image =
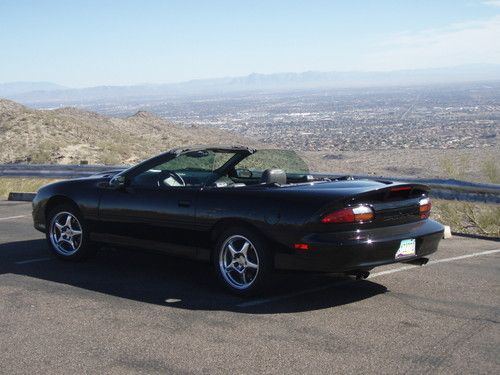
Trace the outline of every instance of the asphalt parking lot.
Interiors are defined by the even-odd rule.
[[[401,264],[378,268],[371,278],[360,282],[331,275],[279,275],[273,288],[265,296],[248,299],[228,295],[220,289],[207,265],[150,253],[105,249],[86,263],[69,263],[54,259],[48,254],[43,236],[32,228],[29,203],[0,202],[0,373],[185,373],[411,373],[500,373],[499,290],[500,242],[455,237],[442,242],[440,250],[425,267],[415,267]]]

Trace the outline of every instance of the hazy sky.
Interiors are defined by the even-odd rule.
[[[74,87],[107,84],[162,83],[214,77],[245,75],[253,72],[264,73],[316,70],[323,71],[344,70],[386,70],[437,67],[475,63],[500,63],[500,0],[481,1],[477,0],[378,0],[368,1],[264,0],[260,1],[230,0],[226,1],[210,0],[155,1],[101,0],[92,1],[0,0],[0,82],[17,81],[50,81]]]

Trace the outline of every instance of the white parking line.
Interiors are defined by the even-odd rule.
[[[406,266],[398,267],[398,268],[385,271],[378,272],[374,273],[371,273],[368,278],[369,279],[385,275],[403,271],[415,268],[422,267],[418,265],[408,265]],[[428,265],[431,263],[430,261],[426,264]]]
[[[314,288],[304,290],[297,292],[267,298],[244,302],[235,306],[242,308],[255,306],[263,304],[282,300],[302,295],[316,292],[328,289],[334,287],[349,284],[355,282],[354,280],[344,280]],[[492,250],[474,253],[460,256],[433,260],[429,261],[425,267],[430,265],[448,262],[480,256],[492,254],[500,252],[500,248],[495,250]],[[416,268],[420,268],[422,266],[408,265],[389,270],[373,273],[367,278],[370,279],[386,275],[404,271]]]
[[[55,259],[50,257],[45,257],[43,258],[38,258],[21,261],[15,262],[15,264],[22,265],[22,264],[26,264],[40,262],[51,260]]]
[[[20,215],[16,216],[6,217],[0,218],[0,221],[7,220],[15,219],[20,218],[26,217],[29,215]]]
[[[492,254],[500,252],[500,249],[495,249],[497,250],[492,250],[486,251],[460,256],[435,260],[428,262],[433,264],[437,263],[448,262],[463,259],[479,256],[484,255]]]

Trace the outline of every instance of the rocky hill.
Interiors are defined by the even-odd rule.
[[[239,137],[231,133],[195,127],[181,127],[147,112],[141,111],[127,118],[112,118],[74,108],[65,108],[53,110],[34,110],[9,100],[0,99],[0,163],[28,162],[35,163],[78,163],[83,159],[90,163],[121,164],[133,163],[174,147],[197,144],[229,144],[240,143],[251,145],[251,141]]]

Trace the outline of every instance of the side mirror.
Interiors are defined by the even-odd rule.
[[[243,168],[242,169],[238,169],[236,170],[236,174],[238,178],[250,178],[252,177],[252,173],[249,169]]]
[[[124,187],[126,183],[126,179],[125,176],[119,174],[115,176],[109,181],[109,186],[115,189],[119,189]]]

